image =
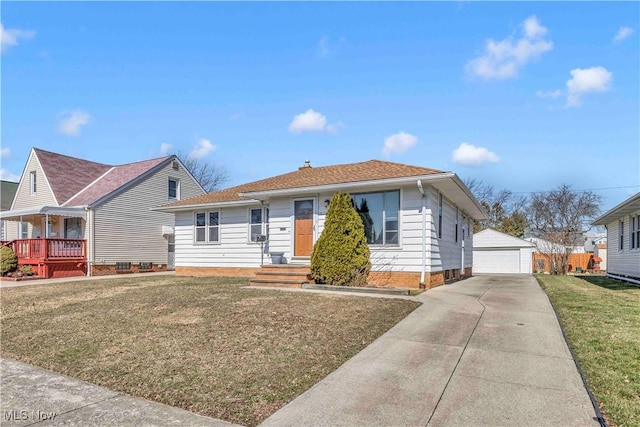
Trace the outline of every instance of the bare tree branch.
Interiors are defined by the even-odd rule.
[[[219,166],[215,166],[200,159],[191,156],[179,150],[176,154],[185,167],[200,184],[206,192],[211,192],[218,189],[229,180],[228,172],[223,168]]]

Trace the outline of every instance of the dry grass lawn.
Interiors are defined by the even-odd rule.
[[[283,292],[242,288],[247,279],[227,278],[193,278],[164,276],[136,277],[1,289],[2,355],[132,395],[183,408],[197,413],[246,425],[255,425],[334,370],[419,306],[413,301]]]

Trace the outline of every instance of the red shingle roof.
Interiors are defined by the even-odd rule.
[[[117,166],[112,166],[50,152],[34,148],[36,154],[59,205],[70,206],[78,206],[91,205],[120,188],[171,157],[169,156]]]
[[[90,205],[94,203],[142,175],[146,172],[168,159],[170,157],[164,157],[153,159],[114,167],[100,179],[89,186],[76,196],[69,200],[67,205],[74,205],[79,206]]]
[[[351,183],[437,174],[443,171],[416,166],[377,160],[371,160],[363,162],[320,167],[302,167],[296,171],[222,190],[175,202],[166,206],[182,206],[247,200],[239,193],[244,193],[290,189],[336,184]]]
[[[107,171],[112,168],[112,166],[67,156],[35,148],[34,151],[46,176],[52,191],[59,205],[63,204],[81,190],[94,181]]]

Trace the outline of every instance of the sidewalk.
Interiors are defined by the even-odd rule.
[[[135,277],[148,277],[170,275],[175,275],[175,271],[166,271],[162,272],[137,273],[127,274],[106,275],[98,276],[81,276],[62,278],[40,279],[27,279],[18,281],[12,280],[0,280],[0,288],[5,288],[38,285],[50,285],[60,283],[64,283],[80,281],[95,280],[121,279]]]
[[[535,280],[529,276],[478,276],[461,282],[432,289],[416,298],[424,304],[406,318],[334,372],[263,422],[262,426],[543,426],[598,426],[595,412],[565,341],[550,302]],[[183,410],[128,396],[35,367],[6,359],[1,361],[1,393],[2,425],[29,425],[56,414],[46,425],[159,425],[232,426],[226,422],[196,415]]]

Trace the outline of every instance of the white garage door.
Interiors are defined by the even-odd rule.
[[[474,250],[473,267],[473,273],[513,273],[517,274],[521,273],[520,268],[520,250],[504,249],[502,250],[492,249],[490,250]]]

